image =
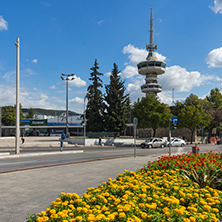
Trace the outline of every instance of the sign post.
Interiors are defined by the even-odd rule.
[[[169,119],[169,154],[171,154],[171,130],[172,130],[176,129],[176,125],[178,122],[178,118],[176,117],[171,117],[173,118]]]
[[[133,119],[134,129],[134,159],[136,156],[136,130],[138,122],[138,119],[136,117]]]

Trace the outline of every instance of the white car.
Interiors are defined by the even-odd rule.
[[[150,148],[148,149],[153,148],[159,147],[162,148],[164,147],[165,140],[164,140],[160,138],[151,138],[149,139],[148,139],[139,146],[142,146],[140,147],[144,149],[145,148]]]
[[[171,146],[178,147],[182,147],[186,145],[186,141],[182,139],[179,138],[175,138],[171,140]],[[165,143],[165,146],[169,146],[169,141]]]

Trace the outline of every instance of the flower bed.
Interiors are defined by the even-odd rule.
[[[222,191],[207,186],[204,188],[200,188],[199,184],[187,179],[181,175],[181,169],[187,166],[190,170],[190,166],[195,167],[195,159],[199,158],[193,154],[185,156],[185,155],[180,156],[185,166],[178,162],[176,157],[161,157],[158,161],[150,162],[148,166],[136,172],[126,171],[114,180],[110,179],[97,188],[89,188],[87,192],[81,197],[74,193],[61,193],[60,197],[53,201],[51,206],[37,215],[31,215],[28,221],[33,222],[49,221],[50,222],[78,222],[85,221],[89,222],[100,221],[132,222],[149,221],[173,221],[177,222],[196,221],[222,221]],[[204,164],[210,164],[212,153],[208,153],[209,160],[205,159]],[[216,167],[221,167],[218,160]],[[188,167],[185,163],[189,162]],[[175,170],[171,169],[175,166]]]

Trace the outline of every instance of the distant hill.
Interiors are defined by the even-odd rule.
[[[59,116],[63,113],[67,111],[65,110],[53,110],[45,109],[37,108],[33,108],[36,112],[37,115],[48,115],[55,116]],[[74,116],[78,115],[82,115],[81,114],[71,111],[69,111],[69,115],[74,115]],[[28,108],[22,108],[22,112],[24,113],[28,113]]]

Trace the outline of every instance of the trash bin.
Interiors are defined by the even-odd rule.
[[[192,147],[192,153],[197,154],[199,154],[200,148],[200,147],[196,145]]]

